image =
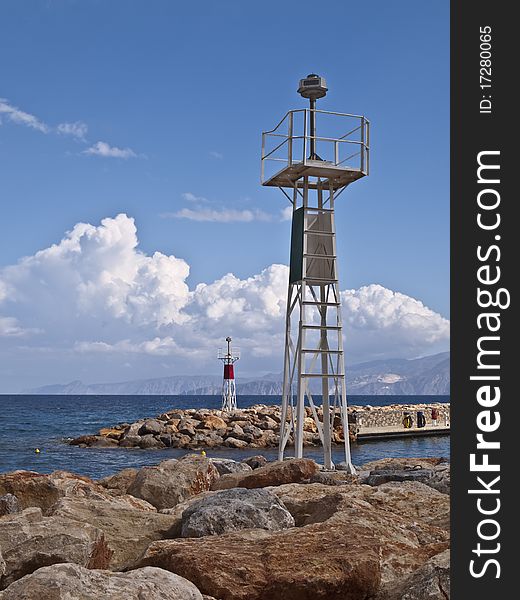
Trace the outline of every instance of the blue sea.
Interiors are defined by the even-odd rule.
[[[83,448],[67,445],[66,440],[83,434],[96,433],[100,428],[124,422],[132,422],[145,417],[153,417],[173,408],[220,408],[221,399],[217,396],[112,396],[22,395],[0,395],[0,472],[24,469],[47,473],[60,469],[98,478],[111,474],[127,467],[138,467],[157,463],[167,458],[178,457],[191,451],[176,449],[149,450],[118,448],[105,449]],[[414,457],[450,457],[450,439],[448,435],[418,438],[363,442],[352,446],[352,457],[355,465],[380,458],[405,456]],[[449,396],[350,396],[349,405],[363,405],[382,406],[397,403],[449,402]],[[276,449],[262,450],[210,449],[207,455],[238,459],[261,453],[270,458],[276,458]],[[275,396],[241,396],[238,404],[243,407],[259,404],[280,404],[280,398]],[[320,461],[320,448],[308,448],[305,455]],[[334,460],[341,461],[341,447],[337,448]],[[36,448],[42,451],[38,454],[34,453]]]

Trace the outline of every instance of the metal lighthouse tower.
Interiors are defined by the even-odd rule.
[[[236,349],[232,349],[231,344],[232,340],[230,336],[226,338],[227,346],[227,350],[220,349],[219,348],[217,358],[223,361],[224,365],[224,369],[222,393],[222,411],[233,411],[237,409],[236,388],[234,374],[234,364],[240,357],[239,351]]]
[[[348,470],[353,471],[349,442],[341,309],[336,250],[335,201],[348,185],[369,174],[369,123],[364,116],[317,110],[316,100],[325,96],[328,90],[325,79],[315,74],[311,74],[300,81],[298,92],[310,101],[310,108],[289,111],[273,129],[262,134],[262,186],[279,187],[292,205],[292,226],[289,283],[287,302],[283,392],[279,452],[279,460],[283,459],[286,446],[292,434],[294,440],[296,457],[303,457],[305,407],[307,402],[323,445],[325,469],[333,469],[332,455],[333,427],[338,421],[342,423],[345,460]],[[313,397],[313,392],[322,396],[321,408]],[[321,134],[316,133],[318,120]]]

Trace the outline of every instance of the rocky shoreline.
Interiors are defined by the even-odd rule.
[[[126,469],[98,481],[60,470],[47,475],[26,471],[0,474],[0,600],[126,599],[131,600],[390,600],[446,600],[449,596],[449,518],[450,464],[443,458],[389,458],[362,465],[355,476],[342,472],[325,472],[310,458],[269,462],[260,455],[241,462],[192,454],[139,469]]]
[[[97,434],[81,436],[70,441],[70,444],[84,447],[165,448],[181,448],[190,449],[224,447],[243,449],[247,448],[256,449],[278,447],[281,416],[280,406],[270,405],[256,405],[251,407],[237,410],[231,413],[212,409],[175,409],[162,414],[154,418],[141,419],[133,423],[124,423],[101,429]],[[449,420],[449,405],[437,403],[413,405],[401,404],[381,407],[361,406],[349,406],[349,421],[353,420],[351,416],[355,411],[357,424],[352,426],[350,432],[351,439],[355,440],[359,426],[384,426],[400,422],[405,411],[415,414],[419,410],[423,410],[427,416],[435,406],[445,421]],[[320,439],[310,408],[306,406],[306,416],[304,426],[304,446],[320,446]],[[339,415],[334,419],[333,442],[339,444],[344,441],[344,434]],[[318,407],[318,417],[322,419],[322,411]]]

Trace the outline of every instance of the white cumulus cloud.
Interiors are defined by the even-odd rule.
[[[16,124],[23,125],[39,131],[43,133],[47,133],[51,130],[49,127],[35,116],[20,109],[10,104],[6,99],[0,98],[0,116],[3,115],[10,121]]]
[[[136,328],[156,328],[162,325],[185,322],[188,318],[182,311],[189,298],[189,290],[185,280],[190,272],[185,260],[155,252],[151,257],[139,252],[134,220],[123,214],[116,217],[103,219],[99,227],[80,222],[59,242],[0,271],[0,280],[7,291],[0,306],[14,311],[16,317],[34,327],[41,327],[54,339],[68,337],[72,332],[79,337],[108,330],[111,335],[123,331],[129,326]]]
[[[103,220],[98,226],[79,222],[57,243],[0,270],[0,345],[15,362],[34,360],[39,348],[49,357],[56,351],[55,369],[59,371],[62,354],[80,369],[86,359],[90,364],[89,381],[95,381],[97,369],[109,359],[125,363],[140,357],[149,361],[168,359],[181,372],[206,372],[214,364],[215,350],[227,334],[232,336],[252,369],[280,371],[283,351],[288,267],[280,264],[270,265],[259,273],[243,279],[229,273],[211,283],[202,283],[190,290],[187,284],[189,265],[181,258],[159,252],[148,255],[139,250],[136,226],[133,219],[123,213]],[[358,289],[342,291],[345,348],[349,362],[396,357],[415,357],[449,349],[449,322],[418,300],[375,283]],[[54,373],[48,382],[61,379]],[[16,341],[23,338],[24,347]]]
[[[449,321],[426,306],[420,301],[404,294],[390,290],[380,285],[373,284],[354,290],[348,290],[341,293],[345,327],[349,335],[348,345],[361,355],[377,358],[385,358],[393,356],[413,357],[447,349],[447,342],[449,338]]]
[[[68,135],[83,141],[85,140],[85,137],[88,131],[88,126],[81,121],[77,121],[72,123],[60,123],[57,127],[57,132],[62,135]]]
[[[107,142],[99,141],[83,151],[83,154],[103,157],[127,159],[137,157],[137,155],[131,148],[119,148],[114,146],[110,146]]]

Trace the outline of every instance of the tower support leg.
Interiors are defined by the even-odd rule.
[[[323,191],[318,179],[317,202],[311,203],[308,177],[303,177],[302,194],[294,194],[294,204],[301,202],[299,219],[303,221],[301,245],[301,267],[293,264],[294,258],[291,254],[291,278],[294,271],[301,272],[301,280],[289,282],[286,319],[286,330],[280,435],[278,459],[283,460],[287,444],[292,433],[295,447],[294,454],[297,459],[304,456],[304,428],[307,404],[312,415],[323,446],[323,465],[326,470],[334,469],[332,454],[334,439],[334,424],[336,415],[340,416],[344,437],[344,460],[348,471],[355,472],[351,460],[348,419],[339,287],[337,271],[333,189],[329,189],[328,201],[323,202]],[[313,397],[314,383],[322,390],[321,418]],[[334,390],[334,402],[331,407],[330,393],[332,385]],[[296,405],[293,407],[293,391],[296,387]]]

